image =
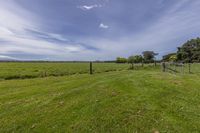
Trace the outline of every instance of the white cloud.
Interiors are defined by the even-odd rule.
[[[113,39],[100,39],[100,38],[92,40],[91,38],[84,38],[83,43],[91,44],[101,51],[91,51],[86,49],[80,45],[68,44],[63,45],[58,43],[56,44],[52,42],[46,41],[44,39],[36,38],[26,33],[25,29],[30,29],[46,34],[51,37],[60,40],[67,41],[67,38],[59,34],[52,33],[48,33],[41,31],[37,17],[18,7],[13,5],[12,10],[8,6],[3,4],[4,2],[0,1],[0,39],[4,40],[0,44],[0,58],[13,58],[4,56],[14,53],[26,53],[36,55],[44,55],[50,59],[54,58],[55,59],[78,60],[113,59],[118,56],[128,56],[131,54],[140,54],[144,50],[154,50],[160,52],[170,52],[170,50],[174,49],[186,40],[183,40],[183,38],[190,39],[190,37],[197,37],[193,35],[195,34],[200,35],[200,19],[199,15],[200,9],[200,1],[193,1],[189,4],[183,9],[184,4],[190,0],[184,0],[184,2],[177,2],[177,4],[172,7],[170,7],[166,13],[146,29],[145,28],[136,34],[132,34]],[[94,6],[84,6],[82,10],[90,10],[98,7],[93,5]],[[108,25],[101,23],[98,28],[108,29],[110,27]],[[29,16],[34,17],[34,19],[28,18],[23,16]],[[120,32],[120,28],[115,30]],[[21,9],[20,13],[17,12]]]
[[[0,61],[3,60],[18,60],[18,59],[10,56],[0,55]]]
[[[128,57],[132,54],[141,54],[142,51],[149,50],[153,50],[159,53],[159,56],[171,52],[175,52],[178,46],[182,45],[188,39],[194,38],[200,36],[200,19],[199,15],[200,9],[200,1],[194,1],[185,7],[181,8],[186,1],[182,3],[177,2],[174,6],[169,8],[167,12],[160,17],[160,18],[147,28],[142,29],[141,31],[136,34],[132,34],[113,39],[94,39],[89,41],[88,43],[93,44],[99,49],[101,49],[101,51],[97,53],[90,53],[90,57],[95,57],[97,59],[114,59],[118,56],[124,56]],[[120,31],[120,28],[116,30]]]
[[[94,8],[101,8],[103,6],[101,5],[93,4],[95,5],[86,5],[76,7],[79,8],[83,10],[90,10]]]
[[[37,55],[56,56],[65,54],[69,54],[71,52],[77,52],[83,50],[85,50],[85,48],[77,44],[67,44],[56,43],[49,41],[48,41],[43,38],[48,38],[56,39],[62,41],[68,41],[68,39],[59,34],[52,33],[48,33],[40,30],[39,22],[37,16],[36,18],[34,14],[32,14],[18,6],[17,4],[4,2],[0,1],[0,40],[4,40],[0,44],[0,54],[1,54],[0,58],[12,58],[7,56],[2,56],[5,55],[15,53],[23,53]],[[29,29],[36,32],[41,33],[41,38],[38,37],[31,34],[31,33],[27,32],[27,29]],[[30,16],[35,18],[33,19],[29,19],[28,18],[23,16]],[[8,9],[12,8],[12,10]]]
[[[99,25],[99,28],[108,29],[109,27],[109,26],[102,23]]]
[[[51,33],[43,33],[49,35],[50,37],[58,40],[64,41],[68,41],[68,39],[59,34]]]
[[[81,52],[79,51],[84,50],[84,48],[80,46],[76,47],[78,46],[69,46],[64,48],[70,52]]]

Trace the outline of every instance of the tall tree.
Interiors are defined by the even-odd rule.
[[[181,47],[178,47],[177,56],[177,58],[179,61],[188,62],[186,63],[191,62],[200,62],[200,38],[195,38],[197,39],[192,39],[183,44]]]
[[[155,58],[156,55],[157,57],[158,53],[156,53],[153,51],[145,51],[141,54],[143,54],[144,61],[148,63],[150,63],[154,62]]]

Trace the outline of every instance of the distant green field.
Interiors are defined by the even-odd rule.
[[[14,63],[10,62],[12,63],[0,63],[0,78],[4,79],[8,79],[27,78],[43,77],[50,76],[58,76],[69,75],[78,74],[89,73],[89,63],[25,63],[21,62],[23,63],[16,62],[18,63]],[[97,64],[94,64],[94,68],[95,72],[99,72],[115,70],[128,69],[128,65],[126,64],[119,64],[117,65],[113,63],[105,63],[107,64],[101,63]]]
[[[5,78],[10,76],[35,75],[35,79],[26,79],[0,80],[0,133],[8,133],[13,132],[17,133],[30,132],[42,133],[45,132],[52,133],[59,132],[86,133],[90,132],[99,133],[131,133],[135,132],[140,133],[156,132],[157,131],[167,133],[188,133],[192,132],[196,133],[200,132],[200,77],[199,73],[186,74],[177,73],[161,72],[160,66],[156,67],[150,66],[146,66],[141,69],[137,68],[136,70],[128,70],[129,64],[103,64],[93,64],[96,72],[93,76],[88,74],[88,63],[16,63],[1,63],[0,76]],[[48,73],[47,77],[39,76],[44,70]],[[65,75],[51,75],[59,72]],[[200,68],[198,64],[194,66]],[[72,75],[67,75],[70,71]],[[81,72],[81,74],[72,74],[77,73]]]
[[[0,63],[0,79],[21,79],[32,78],[41,77],[56,76],[60,76],[78,74],[84,74],[89,73],[89,63],[43,63],[31,63],[25,62],[27,63],[21,62],[22,63],[17,62],[15,63],[12,62],[8,63]],[[130,68],[130,64],[125,64],[107,63],[93,63],[93,69],[94,73],[99,73],[103,72],[116,71],[126,70]],[[144,65],[147,66],[149,65]]]

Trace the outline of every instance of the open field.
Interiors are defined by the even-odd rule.
[[[200,76],[197,74],[184,74],[162,73],[158,68],[133,71],[129,70],[118,71],[103,73],[97,73],[93,75],[85,74],[77,74],[69,76],[40,78],[19,80],[21,79],[11,80],[4,80],[0,81],[0,132],[58,132],[75,132],[79,133],[84,132],[97,132],[101,133],[110,132],[131,132],[129,133],[136,132],[140,133],[147,132],[152,132],[157,130],[161,132],[174,132],[179,133],[200,132],[200,90]],[[35,69],[29,70],[26,65],[27,70],[31,71]],[[74,67],[72,68],[79,69]]]
[[[7,62],[3,63],[0,63],[0,79],[20,79],[35,78],[40,77],[59,76],[69,75],[80,74],[84,74],[89,73],[89,63],[49,63],[41,62],[37,63],[25,62],[27,63],[21,62],[22,63],[16,62],[12,62],[8,63]],[[107,63],[93,63],[93,67],[94,73],[99,73],[103,72],[116,71],[126,70],[130,68],[130,64],[125,64]],[[154,65],[152,64],[148,65],[145,65],[145,67],[152,66]]]
[[[69,75],[80,74],[89,73],[89,63],[23,63],[25,62],[18,63],[20,62],[15,63],[11,62],[12,63],[0,63],[0,78],[4,79],[8,79],[27,78],[45,77],[52,76],[60,76]],[[112,71],[117,70],[128,69],[129,65],[127,64],[120,64],[116,65],[115,63],[94,63],[93,66],[95,70],[95,72],[99,72]]]

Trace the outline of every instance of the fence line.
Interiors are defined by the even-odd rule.
[[[179,63],[167,62],[163,62],[161,66],[162,66],[162,71],[165,72],[181,73],[183,74],[186,73],[192,74],[193,73],[200,73],[200,64],[196,63]]]

